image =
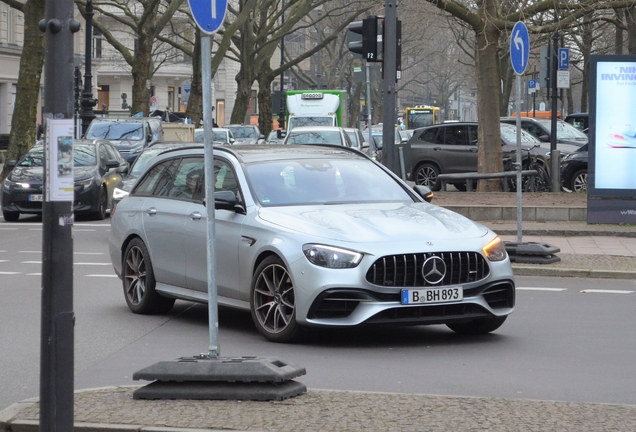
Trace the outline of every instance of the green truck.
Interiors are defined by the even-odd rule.
[[[335,126],[346,127],[348,118],[348,93],[344,90],[296,90],[286,92],[286,119],[287,131],[299,126]]]

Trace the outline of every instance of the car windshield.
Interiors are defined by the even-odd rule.
[[[291,131],[286,144],[320,144],[343,145],[341,138],[340,133],[336,131]]]
[[[160,153],[172,147],[159,147],[152,146],[143,151],[135,160],[131,168],[129,176],[138,177],[142,173],[144,169],[147,165],[150,160]]]
[[[73,150],[74,166],[92,166],[96,165],[96,160],[95,147],[92,145],[79,145],[75,144]],[[17,165],[20,167],[42,167],[44,164],[44,152],[42,146],[37,146],[30,149],[24,156]]]
[[[516,133],[516,127],[508,124],[501,124],[501,136],[504,141],[509,144],[516,144],[517,140]],[[521,130],[521,143],[536,144],[542,142],[529,133],[522,129]]]
[[[86,139],[97,139],[120,140],[140,140],[144,138],[142,123],[127,123],[105,122],[98,122],[100,123],[95,123],[90,126],[86,134]]]
[[[411,195],[397,182],[384,171],[370,160],[354,159],[315,159],[298,159],[290,161],[277,161],[253,163],[246,166],[251,186],[257,200],[265,207],[275,206],[383,202],[413,202]]]
[[[251,138],[255,139],[258,138],[256,131],[253,127],[233,126],[228,127],[232,132],[235,138],[239,139],[246,138]]]
[[[227,132],[214,129],[213,132],[213,141],[226,143],[229,142]],[[195,142],[204,142],[204,131],[202,130],[197,130],[195,133]]]
[[[561,121],[557,121],[557,139],[576,139],[587,140],[588,136],[568,123]],[[551,121],[547,120],[542,120],[541,123],[547,130],[551,132]]]
[[[291,130],[296,127],[309,126],[334,126],[334,121],[332,117],[290,117],[289,122],[288,129]]]

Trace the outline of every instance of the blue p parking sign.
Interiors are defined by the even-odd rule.
[[[201,31],[207,34],[213,34],[220,28],[223,23],[227,10],[227,0],[188,0],[189,5],[194,19]]]

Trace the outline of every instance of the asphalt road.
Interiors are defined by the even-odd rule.
[[[305,367],[308,373],[298,379],[310,388],[552,400],[636,404],[636,347],[633,343],[633,330],[636,326],[636,281],[518,277],[517,309],[495,334],[476,337],[460,337],[443,326],[396,328],[365,328],[343,331],[323,331],[312,334],[303,344],[283,345],[266,342],[257,332],[248,313],[221,308],[219,338],[221,355],[225,357],[247,355],[274,356]],[[124,301],[119,279],[115,277],[107,253],[108,220],[101,222],[78,221],[74,229],[75,388],[80,389],[114,385],[144,384],[131,379],[135,371],[160,361],[207,352],[209,337],[206,306],[179,301],[168,316],[141,316],[130,313]],[[34,218],[15,224],[0,222],[0,411],[13,403],[39,395],[41,224]]]

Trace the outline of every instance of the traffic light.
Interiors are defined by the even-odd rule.
[[[348,49],[352,52],[361,55],[363,59],[369,62],[376,62],[383,61],[378,56],[378,45],[377,41],[378,31],[378,16],[366,18],[362,21],[357,21],[349,24],[348,28],[351,33],[362,35],[362,40],[353,40],[348,43]]]

